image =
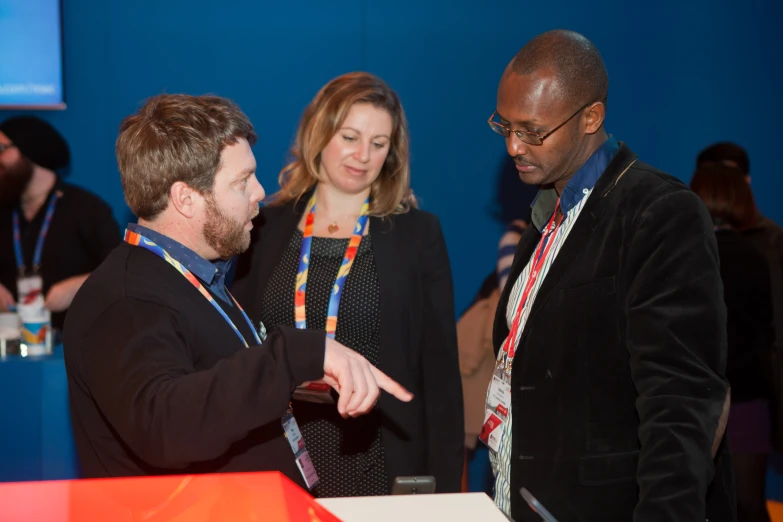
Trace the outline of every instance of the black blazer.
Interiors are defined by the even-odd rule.
[[[539,521],[518,491],[525,486],[560,522],[593,521],[722,521],[735,520],[731,468],[725,440],[714,462],[711,451],[729,386],[724,375],[727,353],[726,315],[713,224],[700,199],[679,181],[635,160],[636,156],[623,144],[597,183],[540,288],[518,345],[512,377],[512,397],[511,514],[515,521]],[[531,225],[520,240],[509,279],[500,299],[494,329],[496,353],[509,332],[505,314],[511,290],[541,238],[537,228]]]
[[[380,289],[380,330],[379,369],[403,385],[415,395],[411,403],[402,403],[384,392],[377,405],[382,414],[382,442],[385,454],[385,466],[391,481],[395,476],[418,475],[435,475],[437,492],[458,492],[461,486],[464,434],[462,393],[458,359],[452,277],[445,242],[438,220],[434,215],[416,209],[386,219],[370,218],[373,250]],[[259,321],[263,295],[269,280],[296,228],[309,198],[304,195],[297,206],[265,207],[254,222],[254,235],[251,247],[239,260],[232,292],[254,321]]]
[[[724,285],[724,298],[727,308],[728,353],[726,375],[732,388],[731,403],[773,398],[772,365],[772,345],[774,337],[773,323],[773,309],[769,266],[765,255],[737,231],[724,229],[716,232],[717,241],[721,265],[721,274]]]

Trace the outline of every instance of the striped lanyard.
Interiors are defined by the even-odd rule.
[[[171,256],[162,248],[144,236],[130,230],[126,229],[124,240],[128,243],[135,246],[141,247],[159,256],[176,269],[206,298],[232,328],[247,349],[249,346],[245,338],[215,299],[189,270]],[[233,296],[227,291],[229,295],[243,316],[253,334],[258,345],[263,343],[253,326],[247,315]]]
[[[350,271],[363,235],[368,224],[369,196],[363,206],[339,269],[331,294],[328,307],[326,326],[327,335],[333,339],[335,338],[339,305],[346,280]],[[294,302],[295,327],[301,329],[306,329],[306,311],[305,307],[306,291],[315,214],[315,194],[313,194],[308,204],[296,281]]]
[[[543,236],[538,245],[531,261],[531,266],[525,286],[520,298],[511,327],[509,334],[503,346],[503,350],[506,360],[506,367],[508,367],[508,360],[513,360],[515,354],[516,338],[521,322],[523,311],[527,308],[530,295],[533,287],[549,254],[552,245],[555,241],[555,239],[565,215],[561,214],[560,218],[555,223],[555,218],[560,205],[560,199],[558,198],[557,204]]]
[[[62,192],[58,190],[53,193],[49,198],[48,206],[35,248],[32,267],[34,274],[38,274],[40,267],[43,245],[51,223],[57,200],[62,196]],[[14,247],[17,266],[20,277],[24,276],[26,272],[26,268],[24,262],[21,241],[20,220],[18,211],[14,210],[12,215],[13,219],[13,231]]]

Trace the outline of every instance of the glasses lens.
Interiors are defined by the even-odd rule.
[[[500,124],[500,123],[493,121],[488,121],[489,125],[492,130],[498,134],[503,136],[508,138],[509,134],[507,128]]]
[[[534,134],[528,133],[521,131],[515,131],[515,133],[520,140],[525,143],[532,145],[541,145],[543,142],[538,134]]]

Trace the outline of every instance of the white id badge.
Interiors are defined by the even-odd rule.
[[[318,483],[318,476],[305,445],[305,443],[291,410],[288,410],[281,420],[285,435],[294,455],[297,466],[309,490],[312,490]]]
[[[492,379],[487,399],[487,407],[502,414],[504,418],[507,417],[511,402],[511,386],[495,374]]]
[[[488,409],[485,412],[485,417],[479,438],[486,445],[493,451],[497,453],[499,450],[500,441],[502,433],[502,426],[504,421],[494,412]]]
[[[34,276],[20,277],[17,281],[18,304],[24,306],[37,306],[44,307],[43,284],[41,276]]]
[[[42,277],[37,276],[21,277],[17,280],[18,299],[17,310],[22,326],[20,333],[28,356],[39,356],[51,354],[52,350],[51,319],[51,314],[45,305]]]
[[[290,410],[282,417],[282,423],[286,438],[292,450],[295,455],[305,450],[305,443],[292,412]]]
[[[302,455],[296,458],[296,463],[302,475],[309,490],[311,490],[318,484],[319,480],[314,466],[312,462],[308,451],[305,450]]]
[[[482,428],[479,439],[489,447],[494,453],[498,451],[503,430],[502,425],[507,419],[511,402],[511,389],[510,384],[506,382],[496,374],[494,373],[487,396],[484,422]]]

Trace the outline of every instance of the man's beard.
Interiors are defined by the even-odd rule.
[[[250,231],[244,229],[247,222],[237,223],[222,212],[211,193],[206,198],[206,221],[204,227],[203,234],[207,243],[218,255],[222,259],[229,259],[246,251],[250,244]],[[256,211],[252,218],[259,213]]]
[[[16,204],[21,198],[29,183],[32,178],[33,170],[33,163],[25,157],[20,157],[18,161],[9,167],[0,165],[0,205]]]

